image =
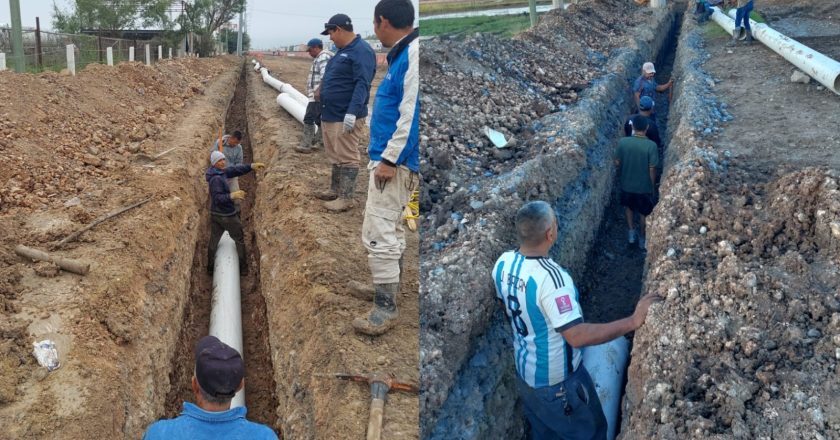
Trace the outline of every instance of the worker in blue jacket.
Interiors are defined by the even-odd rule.
[[[322,136],[326,154],[332,166],[331,186],[329,190],[315,194],[317,198],[327,201],[324,205],[326,209],[332,212],[340,212],[348,210],[356,206],[353,198],[356,180],[360,164],[358,145],[362,137],[364,121],[368,114],[368,102],[376,65],[376,57],[372,48],[358,35],[353,32],[353,26],[349,16],[342,14],[336,14],[326,23],[322,35],[328,35],[338,49],[332,59],[328,62],[320,90]]]
[[[239,206],[236,202],[243,200],[246,196],[245,191],[237,189],[232,191],[228,180],[265,167],[263,163],[258,162],[228,166],[224,154],[219,151],[212,151],[210,157],[211,166],[205,171],[205,176],[209,189],[211,223],[211,235],[208,248],[207,273],[212,274],[214,270],[215,256],[219,241],[224,232],[227,231],[236,244],[239,263],[240,275],[248,275],[248,270],[244,237],[241,221],[239,215]]]
[[[369,157],[370,178],[362,232],[362,241],[368,252],[368,259],[373,281],[373,308],[365,315],[352,321],[354,328],[361,333],[374,336],[383,334],[394,326],[397,316],[396,297],[399,292],[403,253],[406,247],[405,233],[402,220],[402,213],[419,181],[419,49],[418,30],[414,28],[414,9],[410,0],[381,0],[374,9],[374,31],[384,47],[391,48],[387,56],[389,68],[376,93],[370,130]]]

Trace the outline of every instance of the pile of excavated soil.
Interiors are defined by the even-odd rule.
[[[616,49],[631,47],[635,31],[649,25],[652,11],[621,0],[597,0],[574,5],[564,12],[553,11],[542,16],[537,27],[512,39],[488,35],[446,38],[425,41],[420,61],[424,79],[422,84],[421,157],[424,178],[423,199],[429,205],[438,204],[459,187],[494,176],[541,152],[528,142],[538,128],[534,122],[549,113],[564,110],[579,99],[578,94],[604,73],[607,62]],[[500,131],[509,139],[515,139],[512,147],[496,149],[482,132],[484,126]],[[433,230],[449,219],[447,211],[425,225]],[[433,206],[426,206],[425,213],[442,212]]]
[[[261,257],[261,290],[265,299],[278,408],[277,412],[286,439],[364,439],[369,413],[370,393],[368,384],[348,382],[329,377],[328,373],[363,374],[377,372],[393,374],[399,381],[419,384],[418,234],[408,231],[401,291],[396,300],[400,313],[396,327],[378,338],[356,334],[351,321],[369,310],[372,301],[356,299],[346,290],[349,280],[371,283],[366,252],[360,238],[367,183],[367,135],[360,143],[362,165],[356,187],[357,207],[345,213],[330,214],[312,194],[328,186],[330,169],[323,150],[308,155],[294,152],[302,133],[302,125],[276,104],[277,91],[263,82],[260,75],[252,70],[248,72],[249,89],[248,108],[252,145],[256,159],[266,162],[269,166],[260,178],[253,222]],[[391,391],[384,409],[383,439],[418,439],[418,395]],[[263,62],[276,77],[303,92],[311,60],[265,56]],[[373,82],[371,101],[385,71],[380,67]]]
[[[207,163],[206,151],[215,134],[234,83],[234,58],[172,60],[149,67],[134,63],[111,67],[91,65],[73,77],[49,73],[35,75],[0,72],[0,101],[3,132],[1,141],[7,180],[0,190],[0,235],[4,244],[0,249],[0,420],[5,434],[13,438],[94,438],[139,437],[146,425],[162,414],[164,398],[168,390],[169,361],[177,341],[197,234],[200,210],[207,199],[202,173]],[[147,198],[150,202],[93,228],[63,248],[52,251],[58,256],[91,262],[91,271],[85,276],[72,275],[46,263],[33,264],[13,254],[14,245],[21,244],[47,250],[50,244],[109,212]],[[32,357],[32,342],[51,338],[57,345],[62,367],[49,374]],[[151,165],[136,161],[132,151],[155,153],[173,147],[177,149]]]

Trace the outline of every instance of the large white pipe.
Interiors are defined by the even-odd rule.
[[[306,106],[301,103],[288,93],[280,93],[276,100],[279,105],[302,124],[306,111]]]
[[[622,392],[622,387],[629,357],[629,341],[623,336],[603,344],[583,348],[583,364],[590,374],[592,378],[608,424],[607,435],[608,440],[614,440],[619,424],[618,418]]]
[[[750,25],[752,29],[754,38],[761,42],[814,79],[835,93],[840,95],[840,62],[831,58],[780,33],[768,26],[750,19]],[[729,16],[734,19],[736,15],[736,9],[729,10]]]
[[[222,236],[218,244],[214,265],[212,299],[209,334],[218,338],[223,342],[235,349],[244,357],[242,337],[241,312],[241,305],[239,257],[237,252],[235,243],[226,231]],[[231,407],[239,407],[245,405],[244,387],[233,398]]]
[[[263,67],[260,70],[264,81],[281,93],[286,93],[298,101],[305,106],[308,104],[308,97],[297,90],[291,84],[283,82],[273,77],[268,73],[268,69]]]

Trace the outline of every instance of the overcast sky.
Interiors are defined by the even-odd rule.
[[[247,0],[248,7],[247,25],[246,29],[252,39],[252,48],[271,48],[305,42],[314,37],[320,37],[319,32],[323,30],[323,25],[334,13],[344,13],[350,16],[356,32],[363,35],[373,34],[373,10],[377,0]],[[40,17],[42,30],[52,30],[52,8],[53,0],[20,0],[21,18],[24,27],[34,27],[36,15]],[[0,0],[0,23],[11,23],[8,0]],[[66,9],[73,4],[72,0],[56,0],[56,4],[61,8]],[[417,14],[419,0],[412,0]]]

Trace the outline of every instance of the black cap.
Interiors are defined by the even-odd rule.
[[[344,28],[346,30],[350,30],[352,23],[350,17],[344,14],[336,14],[330,18],[328,22],[324,24],[325,30],[320,35],[328,35],[328,31],[335,28],[340,27]]]
[[[205,336],[197,343],[195,351],[195,376],[202,390],[214,397],[233,398],[244,376],[244,363],[239,352],[222,342],[214,336]]]

